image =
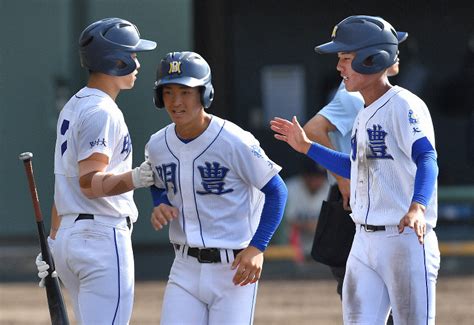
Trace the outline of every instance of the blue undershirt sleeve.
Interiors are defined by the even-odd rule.
[[[350,179],[351,165],[349,154],[342,153],[313,142],[306,155],[330,171],[335,173],[345,178]]]
[[[260,190],[265,194],[265,200],[259,224],[255,233],[250,243],[250,245],[255,247],[264,252],[271,238],[281,222],[287,199],[288,192],[285,184],[281,177],[277,174]]]
[[[414,194],[411,202],[417,202],[427,207],[433,193],[438,173],[438,167],[437,163],[436,152],[427,138],[423,137],[414,142],[412,146],[412,158],[418,168],[415,175],[414,190]]]
[[[150,188],[151,196],[152,194],[153,203],[155,207],[161,205],[159,204],[164,203],[171,206],[171,204],[168,199],[165,189],[159,188],[153,185]]]

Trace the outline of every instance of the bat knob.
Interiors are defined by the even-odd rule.
[[[20,160],[25,161],[31,159],[33,157],[33,153],[29,152],[24,152],[20,154],[19,157]]]

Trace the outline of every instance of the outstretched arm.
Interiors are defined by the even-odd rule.
[[[308,138],[305,132],[298,122],[296,117],[294,116],[291,122],[285,119],[276,117],[270,122],[272,130],[276,132],[275,137],[277,139],[288,143],[292,148],[301,153],[306,154],[312,159],[320,164],[327,169],[346,178],[350,178],[350,170],[351,162],[348,154],[341,153],[312,142]]]

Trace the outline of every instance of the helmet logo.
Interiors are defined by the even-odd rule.
[[[333,38],[335,38],[337,29],[338,29],[338,25],[334,26],[331,36]]]
[[[176,73],[181,74],[181,72],[180,67],[182,62],[178,61],[173,61],[169,63],[169,69],[168,74]]]

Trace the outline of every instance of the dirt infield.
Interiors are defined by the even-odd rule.
[[[331,280],[297,280],[293,281],[283,280],[261,280],[256,308],[255,324],[289,325],[296,324],[342,324],[339,298],[335,292],[335,282]],[[9,283],[0,285],[0,324],[5,325],[36,324],[50,324],[45,293],[33,283]],[[474,275],[458,277],[442,277],[438,278],[437,301],[437,324],[452,324],[461,325],[473,324],[474,316]],[[161,281],[152,281],[148,282],[138,282],[136,286],[136,300],[131,324],[159,324],[161,303],[165,282]],[[73,311],[69,310],[70,318],[73,319]],[[68,299],[66,294],[66,304]]]

